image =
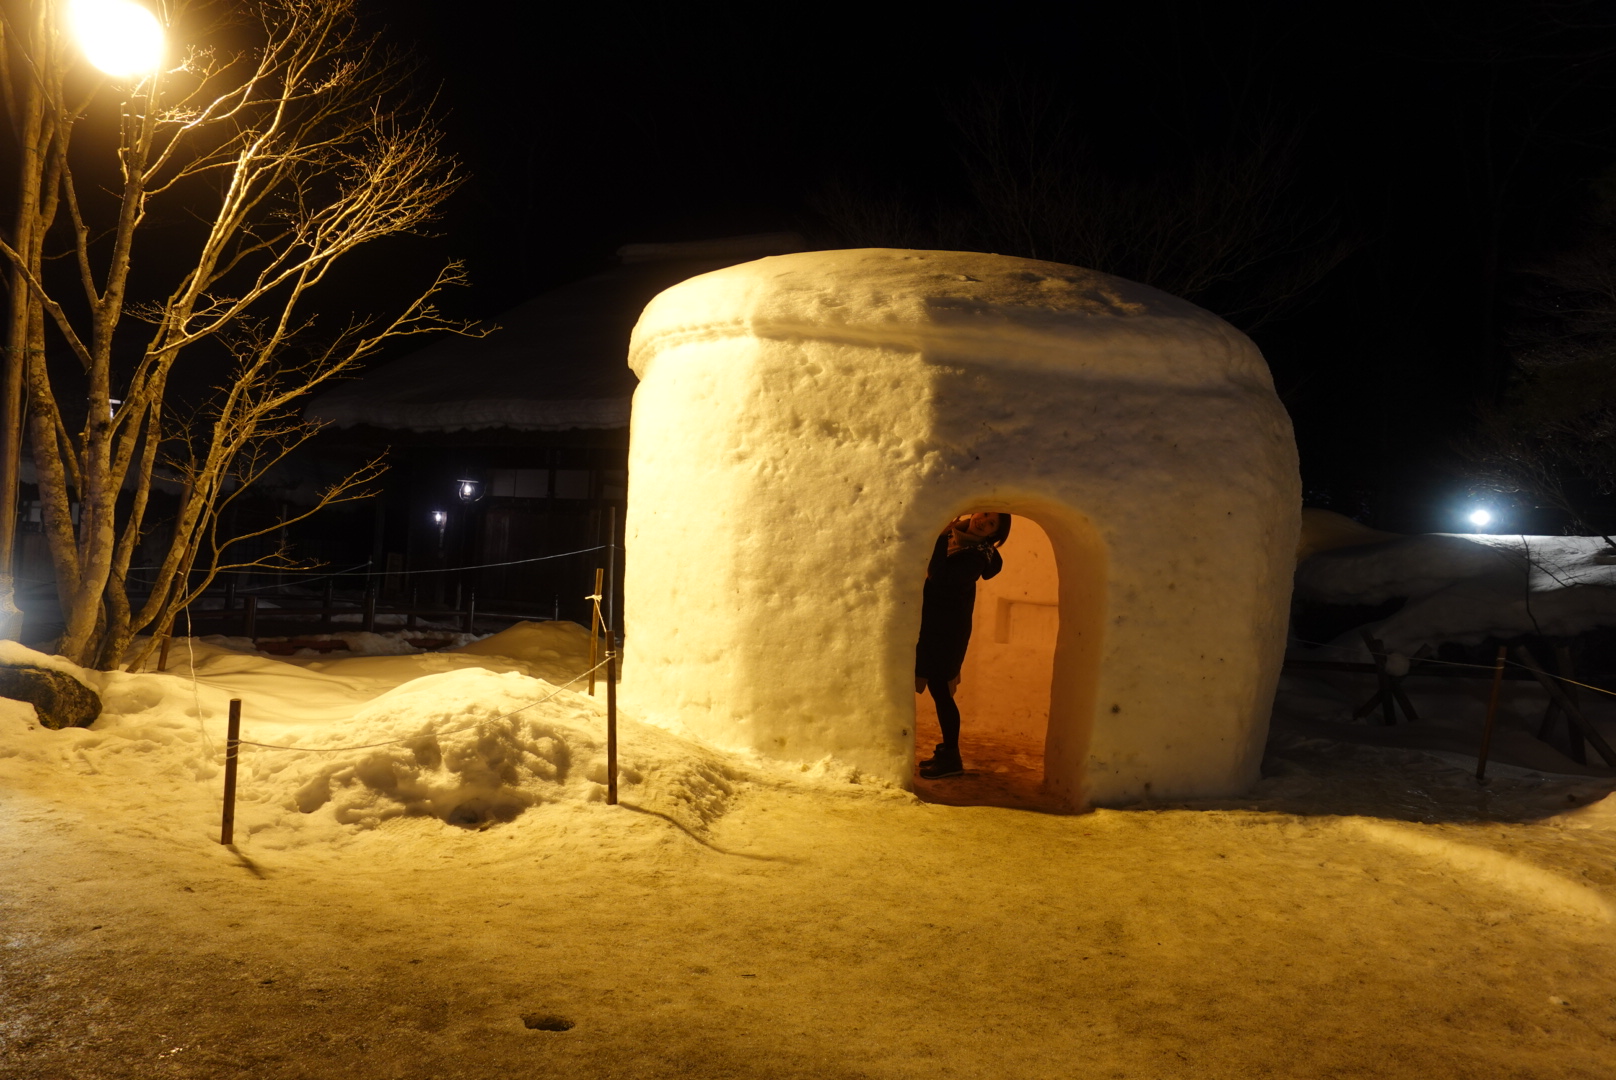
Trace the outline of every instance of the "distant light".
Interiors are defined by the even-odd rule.
[[[435,510],[431,512],[431,519],[434,524],[440,527],[445,526],[447,519],[447,512],[439,510]]]
[[[1474,525],[1478,527],[1484,527],[1492,521],[1492,515],[1488,510],[1482,509],[1477,509],[1469,515],[1468,520]]]
[[[162,60],[164,47],[163,29],[151,10],[131,0],[69,0],[68,15],[74,38],[90,63],[107,74],[117,77],[143,75],[156,70]]]
[[[478,501],[483,494],[481,481],[464,479],[457,481],[457,494],[461,501],[468,504]]]

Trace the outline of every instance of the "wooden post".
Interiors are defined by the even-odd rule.
[[[230,699],[229,706],[221,835],[220,844],[232,845],[240,735],[241,699]]]
[[[253,594],[245,598],[243,613],[243,636],[249,639],[256,640],[256,619],[258,599],[257,595]]]
[[[234,609],[236,596],[236,582],[232,576],[225,582],[224,599],[224,610],[228,612]]]
[[[375,626],[377,599],[377,589],[375,583],[368,583],[365,590],[362,628],[364,632],[374,632]]]
[[[593,698],[596,688],[596,676],[598,640],[601,627],[601,617],[600,604],[604,569],[597,568],[595,574],[595,589],[591,597],[592,605],[591,640],[589,662],[589,693]]]
[[[320,624],[321,630],[329,630],[332,625],[334,597],[334,582],[328,578],[324,592]]]
[[[1567,725],[1569,747],[1572,759],[1580,764],[1587,764],[1585,740],[1575,725],[1568,720]],[[1570,647],[1563,643],[1555,645],[1556,662],[1560,675],[1567,680],[1575,679],[1573,664]],[[1578,689],[1573,683],[1568,682],[1561,687],[1572,704],[1580,708]]]
[[[1478,755],[1477,781],[1482,783],[1485,779],[1485,772],[1496,715],[1507,652],[1506,647],[1500,646],[1497,653],[1488,707],[1481,744]]]
[[[406,617],[406,628],[412,630],[415,628],[417,615],[416,609],[419,603],[418,596],[418,587],[413,585],[410,590],[409,603],[410,608]]]
[[[1396,704],[1392,689],[1392,682],[1386,666],[1386,657],[1383,643],[1371,637],[1366,630],[1361,635],[1375,665],[1379,690],[1379,700],[1382,707],[1383,721],[1388,727],[1396,724]]]
[[[1542,671],[1528,650],[1517,646],[1516,655],[1545,689],[1558,703],[1570,726],[1580,730],[1580,736],[1590,742],[1609,766],[1616,767],[1616,752],[1603,737],[1587,721],[1576,704],[1572,702],[1555,680]]]
[[[163,641],[161,647],[157,669],[158,673],[166,670],[172,638],[171,632],[164,635]]]
[[[476,592],[471,590],[468,594],[468,603],[465,615],[464,632],[468,634],[474,634],[474,625],[476,605]]]
[[[618,771],[617,764],[617,724],[615,662],[616,651],[614,642],[610,638],[607,642],[606,661],[607,722],[607,805],[616,805],[618,800],[617,795]]]

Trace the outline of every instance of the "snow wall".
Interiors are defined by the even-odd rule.
[[[632,406],[625,590],[625,696],[648,718],[679,722],[713,743],[806,762],[829,756],[908,786],[914,761],[913,660],[925,567],[937,534],[953,516],[981,508],[1034,518],[1052,542],[1059,579],[1059,618],[1045,750],[1045,782],[1070,806],[1240,793],[1256,780],[1284,639],[1299,524],[1300,487],[1292,429],[1256,346],[1210,313],[1146,287],[1071,266],[976,253],[864,249],[770,257],[689,279],[654,298],[634,330],[629,361],[641,380]]]

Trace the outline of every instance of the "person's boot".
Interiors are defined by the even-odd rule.
[[[936,748],[932,757],[919,764],[919,775],[925,779],[937,779],[961,775],[965,771],[957,748],[939,744]]]

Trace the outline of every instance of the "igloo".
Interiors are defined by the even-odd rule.
[[[694,277],[656,296],[633,333],[629,361],[641,380],[632,405],[626,542],[624,695],[645,717],[680,723],[712,743],[794,761],[835,760],[908,786],[915,756],[914,652],[925,568],[937,534],[958,513],[1003,510],[1040,525],[1054,558],[1052,649],[1044,753],[1045,786],[1066,806],[1240,794],[1256,780],[1282,655],[1301,496],[1293,432],[1260,353],[1246,337],[1206,311],[1147,287],[1072,266],[978,253],[861,249],[775,256]]]

